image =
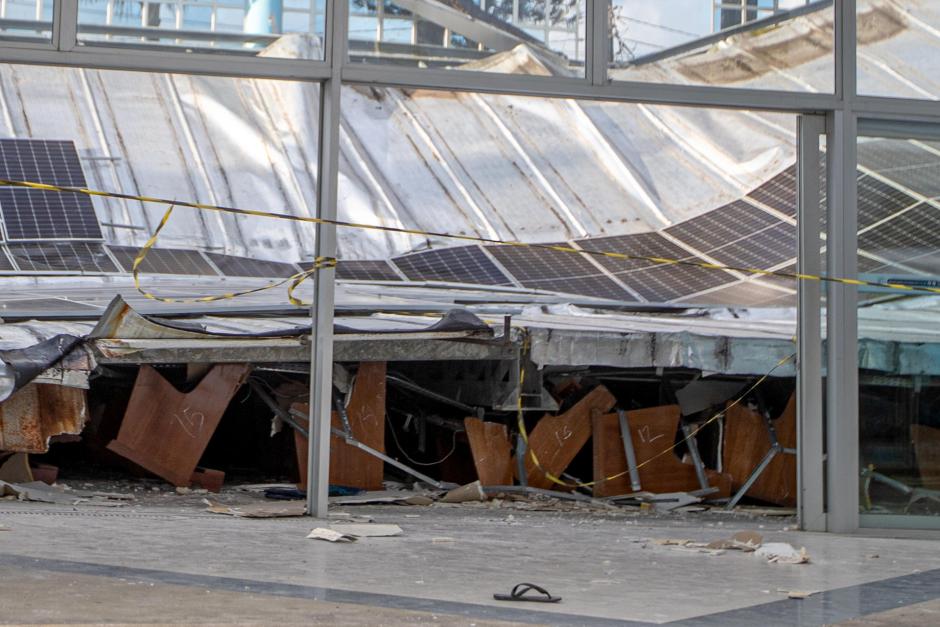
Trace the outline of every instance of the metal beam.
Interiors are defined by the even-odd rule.
[[[827,386],[826,394],[827,479],[827,530],[835,532],[853,532],[858,528],[859,504],[858,347],[857,287],[843,284],[829,284],[827,295]],[[838,0],[836,6],[837,89],[849,110],[832,112],[828,117],[827,142],[828,203],[827,236],[827,275],[856,279],[857,273],[857,120],[852,108],[856,92],[856,6],[854,1]]]
[[[432,23],[462,35],[495,51],[502,51],[509,50],[522,43],[534,45],[533,41],[527,41],[505,29],[453,8],[435,0],[396,0],[395,4]]]
[[[310,385],[307,494],[307,514],[318,518],[327,517],[332,399],[333,338],[335,287],[335,267],[325,267],[314,275],[314,301],[311,313],[311,326]],[[321,85],[320,91],[317,193],[317,218],[334,221],[337,217],[337,192],[339,177],[339,157],[342,79],[340,67],[346,56],[348,0],[328,0],[327,7],[326,59],[332,69],[331,77]],[[321,223],[316,225],[315,251],[318,258],[336,258],[336,224]]]
[[[797,395],[798,411],[797,428],[798,512],[801,529],[809,531],[825,531],[823,443],[821,296],[820,283],[813,281],[800,281],[798,285],[799,302]],[[825,133],[825,118],[821,116],[799,116],[798,121],[798,273],[821,275],[821,221],[819,185],[821,175],[819,138]]]

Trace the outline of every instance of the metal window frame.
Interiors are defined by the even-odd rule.
[[[828,196],[827,271],[836,276],[855,277],[857,202],[854,183],[858,118],[887,121],[910,121],[940,125],[940,108],[936,102],[857,95],[856,79],[856,0],[834,0],[835,22],[834,61],[835,89],[833,94],[611,81],[608,70],[610,0],[588,0],[586,13],[585,72],[583,77],[548,77],[356,64],[347,60],[348,33],[346,0],[326,0],[324,60],[273,59],[221,53],[203,54],[77,44],[78,0],[55,0],[52,41],[48,44],[0,40],[0,63],[34,64],[103,69],[176,73],[321,82],[318,216],[334,216],[338,176],[337,147],[341,109],[340,86],[351,84],[647,104],[787,112],[805,116],[801,122],[801,155],[810,153],[808,136],[819,131],[819,116],[825,117],[828,167]],[[828,343],[826,393],[827,456],[825,481],[821,479],[819,401],[822,358],[814,335],[819,329],[820,294],[807,287],[801,290],[800,334],[801,418],[804,454],[801,459],[802,521],[806,527],[818,528],[823,517],[828,531],[853,531],[858,527],[857,296],[852,286],[828,286]],[[332,343],[333,270],[322,271],[316,286],[311,388],[315,422],[310,428],[322,437],[311,439],[311,479],[308,500],[311,514],[325,515],[329,430],[329,377]],[[322,227],[317,234],[317,253],[327,257],[335,248],[333,229]],[[804,171],[801,193],[805,215],[812,202],[810,167]],[[812,235],[805,231],[801,242],[803,267],[812,268]],[[827,511],[819,517],[824,497]]]

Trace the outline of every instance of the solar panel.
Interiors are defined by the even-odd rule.
[[[858,160],[860,164],[909,189],[932,198],[940,195],[940,156],[908,141],[896,140],[861,141],[858,146]]]
[[[787,293],[749,281],[744,281],[718,290],[686,299],[682,302],[687,304],[716,305],[761,306],[794,306],[798,295]]]
[[[401,281],[401,278],[387,262],[383,260],[338,260],[336,268],[336,278],[343,280],[388,281]]]
[[[408,279],[416,281],[440,281],[484,285],[511,286],[512,282],[485,253],[479,246],[462,246],[424,252],[397,257],[392,260]]]
[[[494,246],[486,248],[521,284],[529,288],[618,300],[634,300],[629,294],[581,255],[554,251],[543,249],[508,246]]]
[[[936,253],[940,247],[940,209],[923,203],[868,231],[859,235],[859,247],[880,257],[929,273],[937,273]]]
[[[663,265],[643,260],[623,260],[597,256],[597,261],[644,298],[654,302],[663,302],[712,288],[735,279],[732,275],[724,272],[682,265]],[[703,261],[659,234],[653,232],[578,241],[579,246],[587,250],[619,252],[627,254],[694,261]]]
[[[665,232],[678,239],[703,252],[717,248],[779,223],[778,219],[744,201],[736,201],[669,228]]]
[[[140,268],[140,272],[147,273],[185,275],[198,275],[217,276],[216,272],[199,252],[192,250],[168,249],[155,248],[149,250]],[[110,249],[126,272],[132,272],[133,262],[141,249],[134,247],[128,247],[110,246]]]
[[[101,239],[102,235],[90,197],[80,194],[5,187],[0,189],[0,204],[7,237],[12,240],[61,239]],[[0,178],[22,181],[32,181],[57,185],[85,187],[86,183],[74,144],[70,141],[0,139]]]
[[[794,217],[797,212],[797,183],[796,166],[793,165],[749,193],[748,196],[772,208]]]
[[[19,269],[26,272],[69,271],[118,273],[118,269],[106,253],[102,244],[94,242],[72,242],[55,241],[51,242],[10,243],[8,249]]]
[[[298,270],[293,264],[261,260],[244,257],[212,253],[205,253],[224,276],[243,277],[276,278],[286,278],[298,272]]]
[[[738,267],[765,269],[796,257],[796,227],[788,223],[782,221],[761,231],[750,234],[746,237],[706,252],[722,264]]]
[[[915,198],[895,188],[869,176],[863,175],[858,180],[858,207],[859,213],[858,217],[859,229],[863,229],[917,203]]]
[[[7,254],[3,249],[0,249],[0,272],[5,271],[11,271],[15,269]]]

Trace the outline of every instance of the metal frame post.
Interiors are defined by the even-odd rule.
[[[843,284],[829,284],[827,294],[827,363],[826,424],[827,462],[826,466],[827,530],[835,532],[854,532],[859,525],[859,468],[857,287]],[[837,93],[842,97],[847,109],[831,112],[828,117],[827,140],[828,207],[827,232],[827,275],[855,279],[857,275],[857,119],[852,107],[856,92],[856,2],[841,0],[836,2],[836,45]]]
[[[801,529],[809,531],[825,531],[824,494],[822,378],[821,283],[814,281],[799,281],[797,385],[797,450],[798,516]],[[821,275],[821,225],[819,183],[821,173],[819,139],[825,132],[825,117],[816,115],[803,115],[797,119],[798,151],[798,273]]]
[[[331,425],[335,268],[325,266],[315,274],[314,301],[311,311],[311,349],[307,497],[307,514],[316,517],[327,517]],[[317,217],[332,220],[337,218],[337,199],[342,81],[341,68],[346,55],[347,0],[329,0],[327,6],[325,51],[332,70],[331,77],[321,85],[320,92],[317,193]],[[331,224],[317,224],[315,249],[317,258],[336,258],[336,226]]]

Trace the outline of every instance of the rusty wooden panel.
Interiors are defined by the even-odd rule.
[[[498,423],[484,421],[473,417],[469,417],[464,420],[465,428],[478,477],[482,485],[511,485],[513,480],[512,451],[506,426]]]
[[[679,459],[674,451],[663,452],[674,444],[681,417],[679,407],[672,405],[626,412],[637,462],[642,490],[657,493],[699,490],[700,486],[694,466],[685,463]],[[594,480],[600,482],[595,485],[594,494],[599,497],[626,494],[632,492],[619,422],[617,413],[594,416]],[[706,468],[706,473],[710,486],[720,488],[712,498],[727,497],[730,492],[730,477]],[[624,475],[609,481],[602,480],[622,473]]]
[[[378,451],[385,453],[385,440],[386,362],[362,362],[359,367],[347,407],[347,415],[353,435],[357,440]],[[330,453],[330,484],[373,490],[383,489],[384,464],[381,460],[359,449],[348,445],[341,437],[331,436]],[[308,443],[306,438],[295,431],[295,437],[300,475],[299,489],[306,489]],[[337,412],[332,412],[332,427],[343,430],[342,422]],[[293,408],[306,415],[309,410],[307,404],[295,404]],[[305,428],[307,422],[298,420]]]
[[[189,486],[193,472],[230,401],[251,370],[247,364],[225,364],[215,366],[190,393],[180,392],[154,369],[145,365],[141,367],[117,437],[109,443],[107,448],[177,486]]]
[[[929,489],[940,490],[940,429],[922,425],[911,425],[910,434],[914,445],[917,464],[923,487]]]
[[[726,413],[723,452],[723,469],[732,476],[732,484],[734,491],[740,488],[770,449],[771,443],[764,418],[747,407],[739,404],[728,409]],[[751,497],[788,507],[795,506],[797,494],[796,469],[796,455],[778,453],[746,494]],[[792,394],[782,414],[774,422],[777,437],[780,444],[787,448],[796,448],[796,396]]]
[[[592,428],[591,419],[593,412],[606,412],[614,406],[616,400],[604,386],[598,386],[567,411],[559,415],[545,415],[538,423],[529,436],[529,447],[536,455],[541,468],[558,478],[565,470],[590,437]],[[553,482],[534,464],[531,454],[526,454],[525,465],[528,484],[533,487],[542,488],[553,488]]]
[[[84,389],[57,385],[30,383],[16,392],[0,405],[0,450],[33,453],[43,453],[48,451],[50,437],[61,434],[79,434],[84,426],[87,415],[86,393]]]

